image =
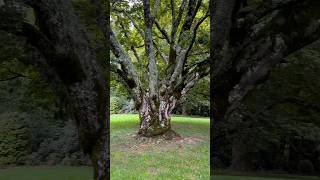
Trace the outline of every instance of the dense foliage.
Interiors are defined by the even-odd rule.
[[[21,49],[23,41],[10,34],[2,32],[1,38],[1,42],[6,42],[6,44],[2,43],[0,45],[1,58],[0,59],[0,150],[0,166],[28,164],[32,165],[45,164],[88,164],[88,158],[84,155],[80,149],[77,131],[75,124],[69,120],[64,108],[61,104],[61,102],[54,94],[44,79],[41,78],[36,70],[27,64],[17,60],[17,58],[22,58],[28,55]]]
[[[179,100],[176,107],[173,112],[175,114],[191,115],[200,116],[204,116],[208,117],[210,113],[210,94],[209,90],[210,90],[209,86],[210,82],[208,77],[207,77],[200,80],[187,94],[183,99]],[[130,113],[137,113],[134,103],[127,91],[119,81],[118,83],[118,79],[116,76],[112,76],[111,87],[110,110],[111,114]]]
[[[75,124],[68,119],[64,110],[60,108],[59,102],[45,83],[37,76],[33,77],[26,72],[23,73],[28,77],[8,81],[0,83],[0,89],[1,98],[0,105],[1,109],[0,114],[0,152],[1,156],[0,161],[0,166],[16,164],[16,165],[27,164],[31,165],[48,164],[88,164],[88,158],[84,155],[80,149],[79,141]],[[35,73],[32,69],[28,70]],[[24,68],[29,69],[25,65]]]

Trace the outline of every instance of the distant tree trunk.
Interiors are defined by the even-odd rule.
[[[189,115],[189,113],[187,107],[188,106],[182,105],[181,109],[182,108],[181,112],[182,110],[181,114],[184,115]]]
[[[212,134],[213,150],[212,155],[219,156],[220,146],[227,137],[228,132],[221,130],[223,127],[234,126],[235,123],[241,124],[245,117],[242,113],[240,107],[248,93],[266,80],[270,72],[276,65],[280,63],[290,54],[319,39],[320,37],[320,24],[316,22],[320,21],[320,13],[315,13],[320,9],[320,4],[318,0],[267,0],[260,2],[256,8],[245,8],[249,4],[242,0],[210,0],[211,34],[211,67],[210,65],[211,101]],[[237,136],[232,136],[234,137],[231,141],[233,144],[233,155],[232,168],[236,170],[246,169],[248,164],[246,158],[242,158],[244,152],[241,143]],[[236,128],[231,133],[239,133]]]

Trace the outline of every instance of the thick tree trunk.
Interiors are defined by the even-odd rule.
[[[94,179],[97,180],[105,180],[110,178],[109,175],[109,168],[110,170],[109,163],[109,153],[108,151],[109,147],[109,142],[108,138],[109,134],[109,128],[105,128],[101,133],[101,134],[96,142],[93,146],[93,149],[90,155],[94,171]]]
[[[244,144],[242,139],[241,138],[237,138],[236,140],[235,138],[232,144],[232,162],[231,167],[233,170],[240,171],[247,171],[252,170],[248,157],[246,156],[247,154],[246,148]]]
[[[30,60],[30,64],[34,65],[48,81],[59,98],[63,99],[70,116],[77,122],[81,146],[85,153],[90,154],[94,170],[94,179],[101,180],[109,179],[109,113],[108,109],[109,105],[107,76],[98,62],[96,55],[91,47],[84,27],[82,27],[72,7],[71,1],[61,0],[52,0],[48,1],[44,0],[29,0],[25,1],[36,13],[38,28],[19,19],[11,19],[6,16],[0,16],[8,26],[0,25],[0,29],[6,30],[19,36],[24,36],[27,40],[28,53],[34,55]],[[6,1],[6,5],[4,11],[14,9],[18,15],[20,12],[14,8],[20,4],[11,1]]]
[[[108,100],[108,91],[106,88],[107,84],[102,74],[101,69],[97,65],[97,64],[92,63],[96,73],[101,76],[94,75],[93,73],[87,73],[87,79],[81,82],[71,85],[67,86],[69,92],[67,95],[69,109],[72,116],[76,121],[78,126],[81,146],[83,148],[84,152],[89,154],[93,165],[94,173],[94,178],[97,180],[103,180],[108,179],[109,175],[109,123]]]
[[[173,97],[169,98],[165,98],[169,96],[160,97],[161,101],[156,104],[160,104],[157,107],[156,111],[153,110],[150,103],[149,98],[147,95],[145,95],[139,109],[140,125],[139,131],[138,133],[140,136],[149,137],[165,134],[167,132],[171,130],[171,112],[172,110],[175,106],[175,100]]]
[[[246,139],[239,139],[235,134],[232,138],[228,138],[227,134],[234,134],[239,133],[238,129],[231,127],[237,127],[234,123],[242,124],[244,116],[239,108],[248,93],[268,78],[268,75],[272,68],[278,64],[290,54],[319,39],[320,37],[320,26],[317,22],[320,18],[319,13],[313,13],[318,11],[320,4],[318,0],[306,0],[302,1],[292,0],[280,1],[282,0],[264,1],[256,8],[245,13],[241,7],[246,6],[246,2],[238,0],[211,0],[210,6],[211,26],[211,73],[211,97],[212,129],[213,155],[215,159],[223,149],[221,144],[225,143],[225,139],[229,139],[233,145],[232,154],[232,163],[231,167],[236,170],[244,170],[251,166],[248,158],[245,158],[245,147],[241,144]]]

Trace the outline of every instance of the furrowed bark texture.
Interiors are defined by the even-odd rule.
[[[147,88],[143,87],[130,57],[116,38],[114,33],[110,33],[112,52],[117,58],[117,62],[118,66],[114,66],[113,71],[117,73],[120,78],[135,101],[136,108],[139,112],[140,118],[140,126],[138,134],[147,137],[159,135],[166,133],[171,129],[170,121],[171,113],[176,105],[176,101],[186,94],[195,84],[198,80],[209,74],[208,59],[201,60],[194,64],[187,65],[188,56],[195,42],[196,36],[196,32],[199,27],[210,14],[207,13],[200,18],[196,18],[197,11],[198,12],[202,2],[201,0],[183,0],[180,5],[177,16],[175,10],[174,3],[172,0],[170,4],[172,19],[172,28],[170,34],[163,28],[156,18],[159,6],[159,1],[155,1],[153,10],[151,10],[152,5],[149,0],[143,0],[144,18],[144,27],[141,29],[135,21],[126,10],[114,9],[115,11],[127,16],[144,40],[145,52],[148,59],[148,83]],[[153,39],[153,28],[157,28],[163,36],[170,48],[170,52],[167,56],[161,51]],[[159,75],[155,52],[160,55],[166,65],[165,78],[162,80],[159,79]],[[178,31],[178,25],[182,25],[182,29]],[[183,17],[185,11],[185,19]]]
[[[1,17],[3,21],[11,22],[12,26],[0,27],[2,29],[25,37],[34,57],[30,62],[38,68],[40,72],[48,81],[61,99],[64,99],[68,110],[77,123],[79,131],[80,143],[85,153],[89,153],[91,157],[94,170],[94,179],[109,179],[109,138],[108,83],[106,82],[107,76],[103,71],[98,63],[95,53],[91,48],[84,27],[81,26],[79,21],[74,12],[71,2],[64,0],[39,0],[35,1],[29,0],[19,2],[34,8],[36,15],[38,26],[37,28],[30,24],[7,17]],[[7,7],[13,1],[7,1]]]
[[[256,9],[245,10],[247,4],[240,0],[212,0],[210,5],[211,13],[211,95],[212,126],[212,139],[213,143],[212,152],[213,156],[219,156],[219,147],[225,138],[223,134],[223,123],[240,122],[244,119],[238,109],[245,96],[258,85],[266,80],[270,71],[285,58],[290,54],[319,39],[320,37],[320,13],[316,13],[320,7],[320,2],[316,0],[307,0],[263,1]],[[247,169],[245,160],[242,153],[241,146],[236,140],[234,144],[232,168],[238,170],[243,170]]]

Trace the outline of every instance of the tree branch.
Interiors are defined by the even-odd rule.
[[[296,5],[296,4],[305,2],[307,0],[279,0],[273,1],[267,0],[262,4],[258,7],[259,8],[253,10],[247,14],[246,14],[241,23],[245,28],[249,28],[253,25],[257,23],[257,21],[258,21],[276,10],[282,9],[283,8],[287,8]]]
[[[141,36],[142,38],[144,37],[144,33],[142,29],[141,29],[133,18],[129,13],[124,10],[116,9],[118,8],[113,8],[113,10],[118,12],[121,13],[122,13],[129,18],[129,19],[135,28]]]
[[[155,0],[154,9],[153,7],[154,11],[153,16],[155,20],[157,16],[157,12],[159,7],[159,3],[160,1],[159,0]]]
[[[134,65],[133,65],[130,57],[124,50],[120,43],[119,43],[111,29],[109,30],[107,27],[106,13],[103,13],[100,0],[92,0],[95,1],[95,5],[98,16],[98,17],[102,17],[104,18],[99,18],[105,21],[101,22],[101,24],[98,18],[98,25],[99,25],[107,40],[110,40],[111,49],[113,53],[118,59],[118,63],[120,64],[120,68],[119,68],[112,63],[110,63],[111,67],[110,71],[116,72],[116,73],[120,78],[123,82],[123,83],[127,88],[129,92],[132,96],[135,101],[137,107],[141,102],[140,98],[142,93],[141,84],[141,83],[135,69]],[[131,17],[130,15],[125,12],[123,12],[124,14],[128,16],[141,35],[142,33]],[[135,46],[131,46],[131,50],[135,53],[134,54],[138,61],[140,61],[140,59],[134,47]],[[128,34],[124,34],[128,38]],[[123,26],[122,22],[121,25]]]
[[[172,20],[172,27],[173,27],[175,20],[176,16],[175,18],[175,6],[174,2],[175,4],[174,0],[170,0],[170,8]]]
[[[161,27],[158,21],[156,19],[155,22],[157,28],[161,33],[168,43],[169,44],[171,44],[171,41],[166,31],[162,28]]]
[[[20,75],[16,75],[8,78],[2,79],[0,79],[1,82],[6,81],[12,80],[18,78],[23,77],[27,77],[25,75],[19,74]]]
[[[121,77],[123,77],[129,91],[131,90],[131,93],[137,104],[141,104],[141,99],[140,99],[142,94],[141,83],[136,72],[136,70],[132,62],[130,57],[125,51],[121,45],[116,38],[112,30],[110,32],[110,39],[111,49],[114,55],[118,58],[119,62],[121,65],[124,72],[127,73],[127,76],[122,76],[124,75],[120,74]]]
[[[0,79],[0,81],[6,81],[14,79],[21,77],[28,77],[26,75],[12,71],[10,68],[4,66],[0,66],[3,68],[7,70],[8,72],[9,73],[15,75],[13,76],[8,78],[2,79]]]
[[[237,57],[238,61],[235,61],[235,66],[238,70],[238,73],[241,78],[230,93],[229,98],[229,103],[232,105],[229,109],[227,115],[237,108],[243,98],[253,89],[259,84],[265,81],[273,67],[278,64],[286,57],[290,54],[319,39],[320,37],[320,23],[314,23],[320,21],[320,15],[308,16],[305,15],[315,11],[319,6],[318,0],[309,0],[308,3],[302,4],[297,4],[293,7],[291,7],[289,12],[285,9],[280,10],[275,15],[268,18],[270,20],[252,34],[249,35],[251,40],[239,53]],[[292,24],[299,24],[299,30],[291,28],[285,28]],[[283,23],[281,23],[271,27],[270,24],[274,24],[279,18],[283,18]],[[261,36],[262,32],[264,34],[268,34],[269,37]],[[258,62],[252,59],[260,59]],[[298,1],[289,1],[293,3]],[[244,57],[250,57],[250,59]],[[252,50],[251,48],[255,46]],[[299,23],[303,22],[303,24]],[[268,41],[264,40],[268,39]]]
[[[209,67],[210,62],[209,59],[205,59],[205,60],[197,62],[184,69],[184,74],[185,74],[180,82],[174,87],[174,91],[177,92],[181,92],[180,95],[180,97],[177,97],[178,99],[184,96],[194,86],[199,80],[208,75],[209,75],[210,69],[210,65]]]
[[[165,64],[168,64],[168,59],[165,54],[161,51],[157,44],[153,41],[156,51],[157,49],[157,53],[158,53]]]
[[[207,11],[206,14],[197,21],[196,22],[194,25],[194,27],[192,29],[192,35],[191,40],[189,44],[189,46],[186,53],[186,57],[184,58],[187,58],[189,53],[191,50],[193,46],[196,39],[197,33],[197,31],[200,26],[205,20],[208,16],[209,18],[209,11]]]
[[[190,29],[198,11],[201,5],[202,1],[203,0],[190,0],[188,6],[186,14],[183,25],[181,29],[180,34],[178,40],[179,43],[184,37],[185,35],[185,32],[189,30]]]
[[[178,29],[178,27],[181,21],[183,13],[185,9],[187,4],[187,0],[182,0],[182,2],[179,9],[178,16],[175,20],[174,16],[173,15],[172,22],[171,38],[171,42],[174,44],[176,38],[176,34]],[[174,6],[175,5],[171,6],[171,11],[174,11]],[[174,2],[173,3],[174,5]]]
[[[139,63],[142,63],[140,58],[134,46],[132,44],[131,49],[134,54],[134,55]]]
[[[157,106],[159,106],[153,101],[158,99],[157,88],[158,90],[158,73],[156,61],[155,56],[153,49],[153,48],[152,27],[154,22],[154,18],[151,16],[150,7],[150,0],[143,0],[144,10],[145,33],[145,39],[144,37],[145,42],[145,46],[147,57],[148,55],[149,63],[148,67],[149,73],[149,88],[150,94],[151,108],[155,111],[157,110]]]

